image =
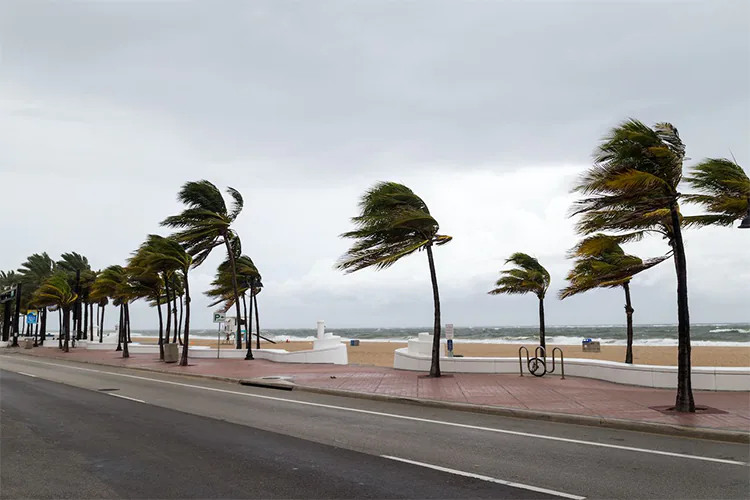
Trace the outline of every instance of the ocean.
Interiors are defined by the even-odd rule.
[[[547,343],[563,345],[579,345],[583,339],[599,340],[603,345],[625,345],[625,325],[599,325],[597,326],[547,326],[546,331]],[[529,344],[538,342],[538,327],[527,326],[469,327],[456,325],[455,330],[454,342]],[[750,346],[750,323],[728,324],[691,324],[691,342],[693,346]],[[418,328],[340,328],[326,326],[326,331],[340,336],[345,339],[359,339],[363,341],[404,341],[420,332],[428,332],[433,329],[429,326]],[[634,345],[668,346],[677,344],[677,326],[665,324],[634,325]],[[262,329],[262,335],[276,341],[314,340],[316,332],[312,329]],[[191,336],[203,338],[216,338],[217,334],[215,329],[204,330],[197,329],[190,332]],[[133,335],[158,336],[158,330],[133,330]]]

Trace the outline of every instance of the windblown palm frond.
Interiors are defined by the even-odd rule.
[[[44,307],[54,306],[62,308],[70,307],[76,302],[78,295],[74,293],[69,283],[65,274],[58,272],[45,280],[33,296],[34,303]]]
[[[648,269],[668,259],[671,255],[664,256],[644,261],[638,257],[626,254],[619,245],[616,238],[610,237],[603,234],[597,234],[583,240],[569,253],[569,257],[576,259],[573,268],[566,277],[570,284],[559,292],[559,298],[563,299],[596,288],[614,288],[630,282],[633,276]]]
[[[693,168],[690,176],[685,180],[700,193],[683,196],[685,200],[702,206],[709,214],[686,217],[685,224],[691,226],[707,226],[711,225],[730,226],[736,221],[746,217],[750,208],[750,179],[742,167],[733,161],[721,158],[707,158]]]
[[[439,224],[431,215],[425,202],[410,189],[404,185],[393,182],[381,182],[366,192],[359,203],[361,214],[351,219],[357,229],[342,234],[341,237],[357,240],[350,249],[337,261],[336,268],[349,273],[369,267],[384,269],[396,263],[399,259],[423,249],[429,245],[442,245],[450,242],[452,237],[438,234]]]
[[[87,258],[84,256],[75,252],[68,253],[63,253],[60,260],[57,261],[56,265],[59,269],[70,273],[74,273],[77,271],[83,271],[91,269]]]
[[[527,254],[518,252],[511,255],[505,262],[507,264],[512,264],[517,267],[502,271],[501,276],[495,284],[496,288],[487,293],[492,295],[505,294],[522,294],[533,293],[542,300],[545,296],[550,283],[550,276],[547,270],[539,263],[537,259]]]

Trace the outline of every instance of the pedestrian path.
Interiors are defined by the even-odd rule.
[[[696,404],[719,411],[691,414],[666,414],[652,408],[669,406],[674,403],[675,391],[630,386],[595,380],[571,377],[562,380],[554,374],[540,378],[529,376],[490,374],[453,374],[437,378],[427,378],[425,374],[372,366],[348,365],[312,365],[276,363],[263,360],[246,361],[242,359],[191,359],[188,367],[162,363],[154,354],[136,354],[124,360],[117,352],[72,349],[68,354],[53,348],[39,348],[31,350],[18,350],[22,354],[173,373],[220,377],[234,380],[274,376],[291,376],[295,384],[308,387],[350,391],[361,393],[434,400],[592,417],[621,419],[644,422],[737,431],[750,432],[750,392],[694,391]]]

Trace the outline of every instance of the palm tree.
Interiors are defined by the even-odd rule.
[[[91,270],[88,259],[84,256],[75,252],[62,253],[60,260],[56,264],[59,269],[68,273],[68,278],[74,288],[74,292],[78,297],[78,301],[75,306],[73,313],[73,318],[74,328],[76,333],[75,338],[80,340],[82,335],[82,300],[81,279],[87,279],[86,273]]]
[[[33,296],[33,301],[44,308],[54,306],[62,310],[63,319],[60,330],[61,336],[64,335],[63,352],[69,352],[70,330],[70,310],[77,302],[78,297],[71,288],[68,277],[65,273],[58,272],[45,280]]]
[[[215,247],[224,244],[226,248],[231,270],[233,290],[237,317],[236,348],[241,350],[242,346],[240,319],[241,315],[235,261],[235,257],[241,254],[238,236],[231,227],[242,210],[244,202],[240,192],[228,186],[227,192],[232,198],[232,202],[228,208],[217,186],[206,180],[188,182],[183,185],[177,199],[188,207],[180,214],[166,218],[161,224],[167,227],[179,229],[172,237],[184,245],[188,253],[192,256],[195,266],[200,265]]]
[[[137,290],[140,298],[145,298],[155,303],[158,312],[159,328],[158,343],[159,347],[160,359],[164,360],[164,323],[162,311],[162,305],[164,286],[164,281],[162,277],[162,269],[158,268],[152,264],[149,254],[158,250],[152,247],[153,242],[145,241],[128,261],[128,268],[130,269],[131,279]],[[169,304],[167,310],[169,315]]]
[[[570,252],[568,256],[576,259],[573,268],[566,277],[570,284],[559,292],[559,297],[562,299],[597,288],[613,288],[622,287],[625,295],[625,304],[627,331],[627,342],[625,363],[633,363],[633,357],[632,347],[633,341],[633,316],[634,310],[631,303],[630,284],[633,276],[654,266],[669,258],[669,256],[664,256],[644,261],[638,257],[626,254],[614,238],[601,234],[597,234],[583,240]]]
[[[651,128],[636,120],[631,119],[612,129],[596,150],[594,164],[581,178],[574,190],[585,197],[575,203],[573,215],[582,215],[577,227],[584,236],[603,231],[612,232],[620,243],[640,239],[650,231],[667,228],[666,236],[673,253],[677,280],[678,330],[678,384],[675,409],[681,412],[695,412],[695,407],[691,384],[691,357],[686,258],[682,233],[678,186],[682,178],[685,147],[676,128],[668,123],[660,123]]]
[[[717,225],[726,226],[732,225],[735,221],[750,217],[750,179],[745,171],[736,162],[720,158],[707,158],[693,168],[690,176],[685,179],[694,188],[702,194],[692,194],[683,196],[685,200],[701,205],[709,214],[690,217],[687,223],[697,226]]]
[[[190,323],[190,292],[188,276],[190,268],[194,266],[194,261],[191,255],[174,239],[151,234],[153,235],[148,235],[143,254],[145,264],[154,269],[169,269],[180,272],[185,295],[185,319],[182,355],[179,364],[185,367],[188,363],[189,333]]]
[[[126,269],[118,265],[112,265],[104,269],[98,276],[92,287],[92,291],[96,298],[105,297],[111,298],[115,306],[120,306],[120,314],[118,344],[116,351],[122,350],[124,359],[129,357],[129,352],[127,338],[127,331],[129,320],[128,302],[136,297],[129,283],[129,277]]]
[[[547,270],[535,258],[523,253],[513,253],[504,263],[517,266],[512,269],[501,271],[501,276],[495,284],[496,288],[487,293],[491,295],[506,294],[512,295],[532,293],[536,295],[539,301],[540,346],[546,349],[544,299],[550,283],[550,276]]]
[[[260,284],[260,273],[250,257],[246,255],[240,255],[235,260],[238,287],[238,291],[243,301],[245,312],[245,322],[248,334],[248,351],[245,359],[249,360],[253,359],[251,336],[251,320],[248,316],[245,298],[247,291],[251,292],[250,316],[252,316],[253,298],[253,292]],[[228,310],[234,305],[234,290],[232,282],[231,265],[228,259],[218,265],[217,272],[209,290],[204,294],[214,301],[208,305],[212,307],[222,304],[224,312]]]
[[[439,225],[436,219],[432,217],[425,202],[410,189],[404,185],[393,182],[380,182],[367,191],[359,201],[360,215],[350,219],[357,229],[342,234],[341,237],[357,240],[352,246],[338,261],[336,268],[348,273],[371,267],[377,270],[388,268],[402,258],[418,251],[426,250],[432,283],[434,306],[434,324],[432,357],[430,376],[437,377],[441,375],[439,363],[441,328],[439,293],[432,248],[450,242],[452,237],[438,234]]]
[[[31,290],[36,290],[51,276],[56,272],[56,266],[54,260],[45,252],[41,254],[33,254],[28,257],[18,270],[20,277],[20,281]],[[43,345],[46,335],[47,308],[42,306],[40,312],[40,341],[34,345]]]

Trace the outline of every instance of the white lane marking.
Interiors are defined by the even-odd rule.
[[[34,378],[38,378],[37,376],[29,373],[18,371],[20,372],[16,372],[16,373],[30,377]]]
[[[106,393],[108,394],[115,397],[132,401],[141,403],[145,403],[145,401],[138,399],[126,396],[113,393]]]
[[[491,477],[444,467],[387,455],[381,455],[382,458],[393,460],[440,471],[452,474],[481,480],[508,486],[570,499],[575,500],[585,500],[586,497],[574,495],[558,491],[499,479]]]
[[[100,373],[170,385],[178,386],[261,399],[283,402],[294,404],[331,409],[425,423],[518,436],[590,446],[688,459],[732,465],[749,466],[746,462],[655,450],[581,440],[538,434],[443,421],[403,415],[311,402],[287,399],[283,398],[208,387],[132,375],[47,362],[25,359],[27,362],[89,372]]]

